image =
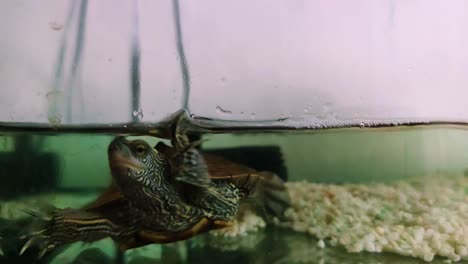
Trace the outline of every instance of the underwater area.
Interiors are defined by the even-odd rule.
[[[156,244],[128,250],[122,255],[110,238],[91,243],[78,242],[56,248],[37,263],[201,263],[335,263],[420,263],[426,261],[433,263],[465,262],[468,258],[468,176],[467,131],[464,127],[429,126],[415,128],[337,129],[318,131],[294,131],[242,133],[203,134],[202,152],[228,156],[235,161],[256,169],[272,171],[285,180],[292,206],[286,209],[284,221],[267,221],[255,210],[244,212],[238,217],[234,226],[201,234],[187,240],[162,245]],[[0,137],[1,172],[0,209],[1,263],[31,263],[37,260],[38,251],[33,245],[20,256],[19,252],[27,239],[21,236],[31,233],[35,217],[26,212],[40,213],[52,205],[58,208],[80,208],[91,202],[103,192],[111,181],[107,152],[108,145],[116,136],[108,134],[76,134],[13,133],[9,132]],[[130,139],[143,139],[153,146],[162,139],[146,136],[129,136]]]

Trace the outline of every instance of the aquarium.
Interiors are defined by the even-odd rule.
[[[196,3],[180,0],[154,1],[148,0],[126,1],[48,0],[39,2],[21,1],[0,1],[0,31],[5,37],[0,42],[0,263],[8,263],[304,263],[462,263],[468,261],[468,130],[466,36],[468,18],[465,1],[352,1],[230,1],[204,0]]]

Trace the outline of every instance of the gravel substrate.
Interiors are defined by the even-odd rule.
[[[421,177],[411,182],[402,182],[386,184],[371,184],[363,185],[351,184],[343,185],[315,184],[307,182],[292,182],[287,184],[292,200],[292,207],[285,212],[289,222],[280,224],[299,232],[307,233],[319,239],[316,247],[323,248],[329,246],[342,246],[349,252],[391,252],[406,256],[416,257],[431,262],[435,256],[440,256],[452,261],[457,261],[468,258],[468,178],[461,175],[457,177],[449,177],[445,175],[436,175],[432,176]]]
[[[233,221],[234,225],[231,227],[215,230],[211,231],[209,234],[214,236],[235,237],[240,235],[243,236],[250,232],[254,232],[258,231],[262,229],[266,226],[264,219],[256,214],[250,210],[246,210],[241,212],[238,218]]]
[[[320,248],[341,246],[351,253],[366,252],[389,252],[419,258],[429,262],[437,256],[453,261],[468,260],[468,177],[461,175],[432,175],[414,179],[410,181],[381,184],[346,184],[342,185],[326,184],[316,184],[308,182],[291,182],[286,184],[292,199],[292,207],[286,211],[287,223],[278,223],[279,226],[286,227],[298,232],[306,233],[319,239],[316,246]],[[251,212],[245,214],[234,227],[209,233],[213,235],[235,236],[257,231],[265,226],[264,221],[258,216]]]

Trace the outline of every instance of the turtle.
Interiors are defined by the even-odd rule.
[[[196,148],[201,142],[190,142],[187,136],[179,128],[175,128],[171,146],[161,142],[152,147],[142,139],[128,140],[123,137],[116,137],[108,146],[108,157],[113,181],[109,188],[92,203],[82,208],[76,209],[69,208],[61,209],[55,208],[45,215],[32,214],[39,217],[41,224],[37,231],[32,232],[28,235],[29,239],[21,249],[20,255],[32,245],[37,245],[40,249],[39,258],[56,247],[78,241],[91,242],[109,237],[113,239],[122,251],[155,243],[164,244],[187,239],[202,233],[231,226],[241,205],[255,194],[268,197],[263,204],[268,211],[280,217],[289,205],[289,197],[283,182],[276,174],[269,172],[259,172],[254,169],[238,164],[217,156],[204,154]]]

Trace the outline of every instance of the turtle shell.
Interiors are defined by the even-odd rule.
[[[189,152],[202,142],[201,141],[188,144],[179,142],[173,139],[171,143],[177,147],[168,146],[161,142],[154,146],[158,151],[165,155],[168,167],[174,184],[179,186],[181,194],[186,193],[196,193],[190,198],[195,198],[200,186],[178,182],[176,176],[183,168],[191,167],[194,161],[199,165],[200,157],[205,167],[200,167],[196,172],[214,182],[219,181],[231,183],[243,194],[243,197],[248,197],[257,186],[257,182],[261,181],[262,191],[259,192],[265,197],[264,206],[276,215],[281,215],[286,207],[289,203],[289,197],[285,189],[284,183],[276,174],[268,172],[261,172],[249,167],[229,160],[218,155],[204,153],[197,150],[191,153]],[[134,227],[138,231],[133,238],[118,241],[121,249],[126,249],[138,247],[154,243],[169,243],[187,239],[201,233],[216,229],[223,228],[231,225],[231,222],[225,221],[216,221],[208,218],[204,218],[189,228],[178,232],[166,232],[158,230],[153,230],[143,227]],[[120,212],[119,217],[135,217],[132,215],[126,215],[121,213],[130,205],[123,195],[116,184],[111,184],[107,190],[103,193],[92,203],[83,209],[89,212],[94,212],[104,216],[114,217],[116,212]],[[194,155],[181,159],[176,158],[185,153],[193,154]],[[221,191],[220,195],[224,195]]]
[[[243,183],[248,178],[261,178],[262,176],[255,169],[239,164],[230,161],[224,158],[210,154],[203,154],[203,158],[205,159],[207,166],[209,178],[213,180],[225,180],[232,181],[241,188]],[[123,195],[116,184],[111,183],[111,185],[93,202],[82,209],[92,212],[98,212],[103,208],[117,206],[124,202],[125,199]]]
[[[188,229],[178,232],[162,232],[145,228],[140,229],[135,227],[138,231],[133,238],[117,241],[122,250],[129,249],[155,243],[161,244],[174,242],[187,239],[201,233],[207,232],[211,230],[232,226],[232,222],[213,220],[204,218]],[[229,181],[233,183],[246,193],[250,192],[261,177],[256,170],[230,161],[214,155],[202,155],[206,162],[209,178],[215,181]],[[132,217],[134,216],[122,214],[122,209],[128,208],[129,204],[117,186],[113,182],[95,201],[83,208],[84,211],[98,213],[104,217],[115,218],[116,212],[120,212],[120,217]]]

